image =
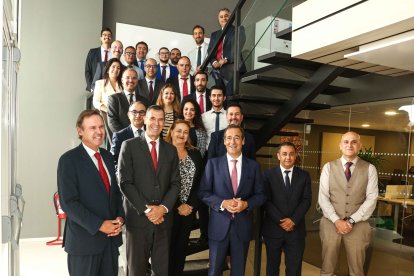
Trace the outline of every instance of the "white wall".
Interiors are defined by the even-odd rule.
[[[23,193],[26,203],[23,223],[22,238],[55,236],[57,231],[57,221],[52,200],[53,193],[57,190],[56,177],[57,161],[61,154],[79,144],[74,127],[77,116],[84,107],[86,94],[85,89],[84,66],[87,53],[90,48],[99,46],[99,40],[102,18],[103,0],[75,0],[67,1],[43,0],[35,1],[21,1],[22,6],[20,47],[22,55],[18,83],[18,110],[17,181],[23,186]]]

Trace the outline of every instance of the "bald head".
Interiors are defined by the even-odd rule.
[[[362,146],[360,139],[360,135],[355,132],[351,131],[342,135],[339,147],[342,153],[342,155],[347,161],[351,161],[357,157],[358,153]]]

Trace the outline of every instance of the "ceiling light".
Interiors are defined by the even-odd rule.
[[[394,116],[398,113],[395,111],[386,111],[384,114],[388,116]]]
[[[371,125],[366,123],[361,125],[361,126],[365,128],[371,127],[369,126]]]

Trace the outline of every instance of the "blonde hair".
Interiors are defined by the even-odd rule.
[[[165,104],[163,98],[164,93],[166,89],[171,88],[175,96],[174,95],[174,100],[172,104],[173,108],[174,116],[178,116],[178,115],[180,111],[180,104],[179,104],[177,92],[175,88],[172,84],[168,83],[161,88],[156,104],[162,107],[163,110],[165,110]]]

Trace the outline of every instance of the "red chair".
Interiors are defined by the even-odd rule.
[[[58,192],[55,192],[53,197],[54,207],[55,205],[56,214],[58,218],[58,231],[56,239],[46,242],[46,245],[60,245],[63,243],[63,239],[61,237],[61,221],[67,217],[63,210],[61,209]]]

